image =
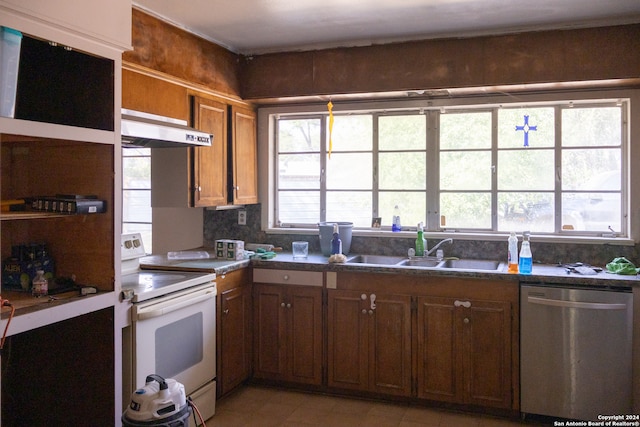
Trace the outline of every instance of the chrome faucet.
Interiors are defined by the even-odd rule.
[[[428,256],[439,248],[442,244],[447,243],[452,243],[454,239],[450,238],[446,238],[437,243],[434,247],[429,250],[426,250],[425,252],[425,256]]]

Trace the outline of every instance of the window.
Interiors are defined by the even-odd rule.
[[[127,147],[122,149],[123,155],[122,171],[123,202],[122,229],[123,233],[141,233],[147,254],[152,252],[152,229],[151,225],[152,221],[151,200],[151,149],[147,148],[131,148]]]
[[[359,109],[335,112],[330,145],[328,112],[299,113],[289,110],[270,115],[274,128],[274,182],[272,227],[311,228],[321,221],[352,221],[357,229],[371,228],[372,218],[382,217],[382,230],[390,230],[394,206],[399,205],[404,227],[413,230],[422,221],[427,231],[449,231],[475,233],[501,233],[530,230],[536,234],[598,236],[614,232],[620,236],[628,236],[626,161],[628,156],[627,125],[628,100],[555,101],[504,104],[428,105],[423,107],[415,102],[394,102],[391,108],[362,110],[362,105],[353,105]]]

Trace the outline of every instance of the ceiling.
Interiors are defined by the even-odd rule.
[[[133,0],[133,6],[237,53],[249,55],[271,52],[316,49],[332,47],[357,46],[388,42],[448,37],[463,37],[551,29],[579,28],[640,22],[640,0],[377,0],[189,0],[185,2],[172,0]]]

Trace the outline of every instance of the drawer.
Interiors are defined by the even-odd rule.
[[[262,269],[256,268],[253,272],[253,279],[254,283],[263,283],[312,286],[323,287],[323,272],[300,271],[294,270]]]

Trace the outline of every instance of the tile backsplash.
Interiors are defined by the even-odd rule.
[[[248,243],[268,243],[287,251],[291,251],[291,241],[304,240],[309,241],[309,252],[320,252],[318,233],[306,235],[294,234],[268,234],[261,230],[260,223],[261,205],[249,205],[245,208],[247,212],[247,225],[237,225],[238,210],[204,210],[204,246],[213,247],[217,239],[233,239],[242,240]],[[547,264],[582,262],[597,266],[603,266],[615,257],[624,256],[640,267],[640,258],[638,254],[637,246],[623,246],[604,244],[546,243],[536,242],[534,234],[531,243],[534,262],[539,262]],[[507,240],[503,241],[467,240],[454,239],[453,244],[445,244],[441,247],[446,255],[462,258],[489,259],[507,259]],[[350,253],[390,255],[406,254],[408,249],[414,245],[414,239],[407,237],[369,237],[353,236]],[[428,239],[429,249],[441,239]]]

